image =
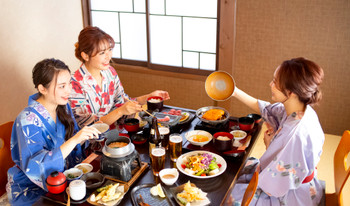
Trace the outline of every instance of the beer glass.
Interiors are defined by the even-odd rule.
[[[161,126],[160,128],[159,126],[159,131],[161,138],[161,146],[165,148],[167,150],[168,150],[169,140],[170,130],[169,126]]]
[[[182,153],[182,136],[179,134],[171,134],[169,138],[170,155],[171,161],[176,162],[178,158]]]
[[[166,151],[164,147],[154,147],[153,149],[152,147],[151,158],[152,170],[154,175],[157,176],[159,176],[159,172],[163,169],[164,169],[165,163],[165,159]]]

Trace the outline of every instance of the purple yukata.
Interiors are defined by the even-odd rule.
[[[320,159],[321,154],[324,141],[324,134],[317,115],[311,106],[306,106],[305,112],[297,112],[287,116],[283,103],[270,104],[269,102],[258,100],[259,106],[263,119],[272,126],[275,132],[272,140],[268,148],[259,160],[248,160],[231,194],[235,200],[234,205],[240,205],[242,198],[255,169],[259,169],[259,180],[257,190],[250,205],[259,205],[263,206],[270,205],[274,206],[285,205],[319,205],[323,195],[323,186],[317,178],[317,174],[316,167]],[[309,180],[305,179],[307,176]]]

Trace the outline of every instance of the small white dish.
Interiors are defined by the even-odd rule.
[[[213,138],[213,137],[210,133],[203,130],[192,130],[194,131],[190,131],[185,134],[185,138],[193,145],[199,146],[202,147],[210,142]],[[196,141],[195,142],[194,137],[198,136],[204,136],[208,138],[208,140],[206,141]]]
[[[71,168],[69,169],[64,171],[63,173],[66,177],[68,181],[76,180],[81,178],[83,174],[83,171],[77,168]]]
[[[246,138],[247,134],[245,131],[241,130],[234,130],[230,132],[233,136],[234,139],[237,140],[241,140],[245,138]]]
[[[169,168],[165,169],[162,169],[159,173],[160,178],[163,183],[167,185],[173,185],[177,180],[179,176],[179,173],[177,169],[175,168]]]
[[[91,172],[93,170],[93,166],[91,164],[87,163],[81,163],[77,165],[73,168],[76,168],[80,170],[85,174]]]

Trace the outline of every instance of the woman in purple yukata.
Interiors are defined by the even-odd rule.
[[[145,104],[148,98],[152,96],[159,96],[166,100],[170,99],[168,92],[160,90],[157,90],[145,95],[134,98],[130,98],[125,92],[118,75],[114,68],[110,64],[112,53],[115,43],[112,37],[97,27],[88,26],[81,31],[78,38],[78,42],[75,45],[75,55],[82,63],[81,67],[73,73],[72,80],[73,90],[70,99],[70,103],[77,122],[80,127],[91,124],[95,122],[100,121],[112,126],[117,124],[116,121],[125,115],[132,115],[138,112],[142,111],[141,105]]]
[[[99,131],[92,127],[84,127],[79,131],[68,102],[68,98],[71,92],[71,76],[69,68],[62,61],[54,59],[45,59],[36,64],[33,70],[33,82],[38,93],[29,97],[28,106],[19,114],[14,123],[11,139],[11,153],[15,166],[8,170],[8,177],[7,192],[11,205],[31,205],[48,191],[45,184],[45,180],[52,172],[57,171],[63,172],[67,168],[71,167],[82,161],[84,157],[82,153],[84,141],[98,137]]]
[[[259,205],[263,206],[270,205],[315,205],[322,204],[321,199],[323,196],[323,187],[316,177],[317,175],[316,167],[320,159],[322,148],[324,141],[324,134],[317,115],[313,108],[310,106],[318,102],[321,98],[321,93],[319,87],[322,81],[324,74],[322,69],[315,63],[304,58],[297,58],[285,61],[276,69],[273,79],[270,84],[274,104],[260,100],[250,96],[241,90],[236,88],[233,96],[261,115],[268,125],[268,129],[264,135],[264,142],[266,146],[266,151],[259,160],[249,159],[246,164],[232,192],[232,195],[235,201],[234,205],[240,205],[244,193],[254,171],[259,170],[259,177],[258,188],[250,205]]]

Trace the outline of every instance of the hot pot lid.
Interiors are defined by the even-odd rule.
[[[102,153],[106,156],[112,158],[119,158],[124,157],[131,154],[135,149],[135,148],[134,144],[130,143],[129,142],[130,146],[131,146],[129,151],[123,154],[119,155],[115,155],[108,152],[107,152],[105,147],[102,148]]]

